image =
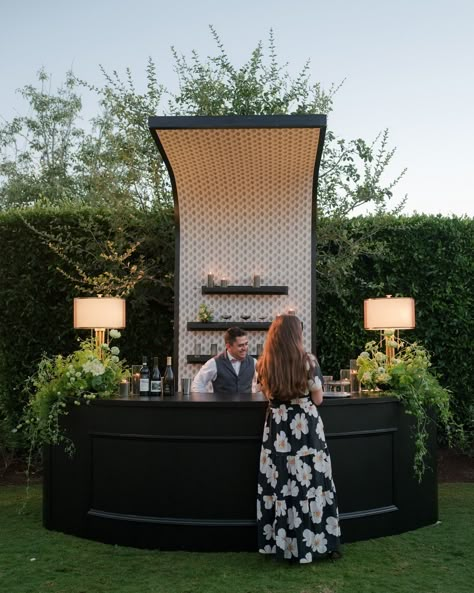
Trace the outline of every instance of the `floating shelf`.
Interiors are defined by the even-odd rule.
[[[187,322],[187,331],[212,331],[225,330],[231,327],[239,327],[242,329],[260,331],[264,331],[269,329],[271,322],[244,322],[230,321],[226,322],[221,321],[217,322]]]
[[[187,363],[190,364],[196,363],[197,364],[202,364],[206,362],[214,356],[210,354],[206,355],[198,355],[190,354],[192,355],[187,355]],[[258,359],[259,355],[255,354],[249,354],[249,356],[254,357],[252,358]]]
[[[206,286],[202,286],[202,294],[263,294],[288,295],[288,286],[262,286],[258,287],[250,286],[226,286],[228,287],[218,286],[210,287]]]

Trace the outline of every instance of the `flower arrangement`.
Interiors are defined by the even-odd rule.
[[[358,378],[361,384],[370,390],[379,390],[396,397],[403,403],[407,413],[415,417],[415,450],[414,469],[417,477],[420,482],[426,468],[425,461],[427,453],[428,426],[434,412],[437,422],[445,429],[449,442],[455,436],[462,440],[462,429],[455,423],[450,406],[450,395],[448,390],[441,386],[435,374],[430,370],[431,364],[429,352],[418,343],[409,344],[398,338],[392,333],[386,333],[387,346],[393,351],[393,356],[388,357],[384,352],[380,351],[380,344],[374,341],[367,342],[365,349],[357,358]]]
[[[74,448],[73,444],[66,436],[60,426],[60,417],[68,414],[68,405],[88,404],[95,399],[113,397],[117,395],[120,381],[129,375],[119,357],[120,348],[103,343],[98,351],[94,338],[80,340],[80,347],[68,356],[58,355],[52,358],[45,356],[41,359],[36,373],[30,379],[26,390],[29,397],[22,419],[16,430],[24,431],[30,444],[30,462],[33,451],[46,444],[56,444],[63,443],[67,452],[72,455]],[[121,334],[116,330],[111,330],[109,334],[111,339],[119,338]]]
[[[211,309],[204,303],[200,303],[197,316],[198,321],[203,322],[211,322],[213,319],[213,313]]]

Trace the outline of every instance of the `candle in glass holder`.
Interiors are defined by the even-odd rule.
[[[214,287],[214,276],[212,273],[208,273],[207,277],[207,281],[208,287]]]
[[[119,388],[119,394],[121,398],[128,398],[129,394],[129,383],[127,379],[123,379],[120,383]]]
[[[220,280],[221,287],[227,287],[229,282],[230,281],[226,278],[221,278],[221,282]]]
[[[253,286],[256,287],[260,287],[261,283],[261,280],[260,275],[255,274],[253,277]]]

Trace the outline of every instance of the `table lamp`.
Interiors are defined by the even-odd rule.
[[[115,329],[123,329],[126,325],[125,299],[112,297],[84,297],[80,298],[74,298],[74,328],[79,329],[90,329],[94,332],[97,351],[100,353],[102,344],[106,343],[106,330]]]
[[[381,340],[385,340],[385,346],[387,359],[390,360],[394,357],[394,348],[390,344],[389,337],[395,335],[398,340],[398,333],[400,329],[411,329],[415,327],[415,303],[413,298],[405,297],[397,297],[393,298],[390,294],[383,298],[367,299],[364,302],[364,328],[371,330],[379,330],[383,336]]]

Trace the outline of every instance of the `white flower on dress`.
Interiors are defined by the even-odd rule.
[[[320,417],[319,419],[316,426],[316,431],[317,435],[322,442],[325,442],[325,438],[323,422],[322,421]]]
[[[264,474],[266,474],[268,468],[271,462],[270,455],[271,451],[262,447],[260,457],[260,472]]]
[[[272,495],[264,495],[263,498],[265,509],[269,510],[273,507],[274,503],[274,496]]]
[[[306,444],[297,451],[297,456],[300,457],[304,457],[309,455],[313,455],[315,453],[315,449],[311,448],[307,448],[309,447]]]
[[[302,398],[300,405],[303,411],[308,414],[312,415],[312,408],[313,406],[312,401],[308,398],[304,398],[303,400]]]
[[[276,546],[284,550],[286,549],[286,531],[282,528],[280,528],[277,533],[275,538],[276,542]]]
[[[281,492],[283,496],[297,496],[299,491],[297,484],[298,483],[294,480],[289,479],[287,483],[282,488]]]
[[[326,523],[326,531],[330,534],[335,536],[339,536],[340,534],[340,529],[338,519],[332,516],[327,518]]]
[[[310,506],[311,517],[313,522],[317,524],[321,523],[322,515],[322,509],[317,500],[313,501],[311,501]]]
[[[300,502],[302,513],[307,514],[309,513],[309,501],[306,499],[302,500]]]
[[[262,439],[262,442],[266,442],[267,441],[269,436],[270,428],[267,424],[264,428]]]
[[[313,548],[315,537],[315,533],[309,529],[305,529],[303,532],[303,539],[307,547],[312,548]]]
[[[279,476],[279,473],[275,466],[271,465],[267,469],[266,475],[267,481],[270,484],[272,488],[276,488],[278,476]]]
[[[294,507],[289,508],[288,511],[288,525],[290,530],[296,529],[297,528],[301,525],[302,521],[302,520],[299,516],[296,507],[292,506]]]
[[[265,537],[267,540],[271,540],[275,539],[275,535],[274,526],[270,524],[265,524],[263,528],[263,533]]]
[[[277,452],[286,453],[284,452],[289,452],[291,451],[291,447],[288,441],[288,439],[284,431],[280,431],[274,443],[274,447]]]
[[[331,490],[327,490],[323,492],[323,496],[327,504],[332,504],[334,500],[334,494]]]
[[[265,554],[274,554],[276,551],[276,546],[272,545],[266,545],[263,549],[259,549],[259,552]]]
[[[261,506],[261,502],[258,498],[257,501],[257,520],[259,521],[261,520],[263,515],[262,516]]]
[[[312,476],[311,468],[307,463],[303,463],[303,467],[302,468],[297,474],[297,480],[303,485],[307,487],[309,487],[311,482]]]
[[[290,475],[296,475],[297,471],[296,457],[294,456],[287,456],[287,468]]]
[[[313,459],[315,470],[322,473],[326,473],[327,469],[327,467],[326,456],[322,450],[321,451],[317,451]]]
[[[312,561],[312,555],[310,552],[306,553],[306,554],[304,558],[300,558],[299,562],[302,564],[307,563],[311,563]]]
[[[284,554],[284,558],[289,559],[293,557],[297,557],[298,555],[297,539],[295,538],[288,538],[290,537],[286,538],[286,548]]]
[[[301,439],[301,434],[308,434],[308,423],[306,418],[304,414],[296,414],[290,424],[290,426],[292,433],[297,439]]]
[[[283,516],[287,513],[287,508],[286,501],[277,499],[275,505],[275,516]]]
[[[318,533],[320,534],[316,534],[314,540],[312,549],[320,554],[322,554],[326,553],[327,549],[327,541],[323,533]]]
[[[286,421],[288,417],[286,405],[281,405],[277,408],[271,408],[273,417],[273,419],[277,425],[278,424],[282,421]]]
[[[260,483],[257,486],[258,494],[261,495],[263,493],[263,489]]]
[[[321,486],[317,486],[319,487],[315,490],[315,495],[316,501],[319,507],[322,508],[326,505],[326,501],[324,496],[323,491]]]

